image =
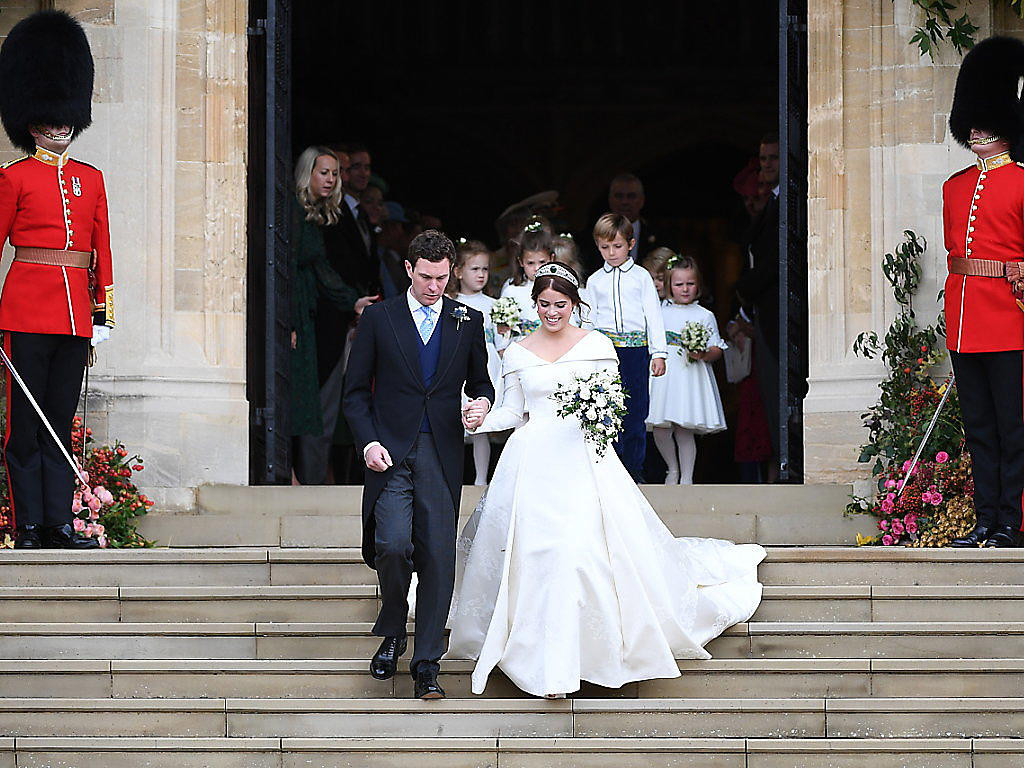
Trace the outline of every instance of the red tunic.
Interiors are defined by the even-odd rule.
[[[949,178],[943,186],[943,215],[947,268],[954,257],[1007,261],[1024,261],[1024,168],[1009,160],[1008,156],[987,159],[987,171],[976,165],[958,172]],[[945,283],[945,312],[947,328],[947,348],[964,353],[1024,350],[1024,313],[1017,305],[1008,282],[1001,278],[948,274]]]
[[[113,326],[113,284],[107,205],[102,173],[94,166],[38,148],[36,154],[0,166],[0,245],[9,238],[12,246],[94,252],[95,290],[90,294],[88,269],[36,264],[14,261],[0,294],[0,330],[92,337],[92,323]]]

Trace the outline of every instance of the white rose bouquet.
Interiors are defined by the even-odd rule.
[[[557,415],[563,418],[574,416],[578,418],[583,429],[585,440],[594,445],[598,456],[603,456],[619,432],[626,412],[625,401],[626,395],[618,372],[600,371],[586,376],[577,376],[571,383],[560,385],[550,397],[558,404]]]
[[[689,321],[683,327],[680,333],[680,344],[679,353],[688,363],[692,361],[689,356],[689,352],[694,352],[701,353],[706,351],[710,340],[711,332],[704,324],[696,321]]]
[[[505,325],[514,330],[519,326],[520,320],[520,310],[518,302],[513,297],[504,297],[496,300],[490,310],[490,317],[495,326]]]

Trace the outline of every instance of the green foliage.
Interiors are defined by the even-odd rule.
[[[918,47],[921,55],[927,55],[934,61],[935,53],[944,44],[948,43],[961,55],[976,44],[975,34],[980,30],[972,21],[966,9],[959,17],[955,15],[960,3],[947,0],[911,0],[912,5],[916,6],[924,12],[924,23],[916,29],[909,42]],[[1001,0],[1019,17],[1024,18],[1024,0]]]

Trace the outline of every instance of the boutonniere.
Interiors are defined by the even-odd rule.
[[[457,330],[460,330],[462,322],[467,321],[469,317],[467,308],[461,305],[454,308],[451,315],[457,322]]]

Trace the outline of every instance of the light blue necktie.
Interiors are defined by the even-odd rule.
[[[427,306],[421,306],[424,317],[419,326],[418,330],[423,344],[427,344],[431,336],[434,325],[434,316],[431,308]]]

